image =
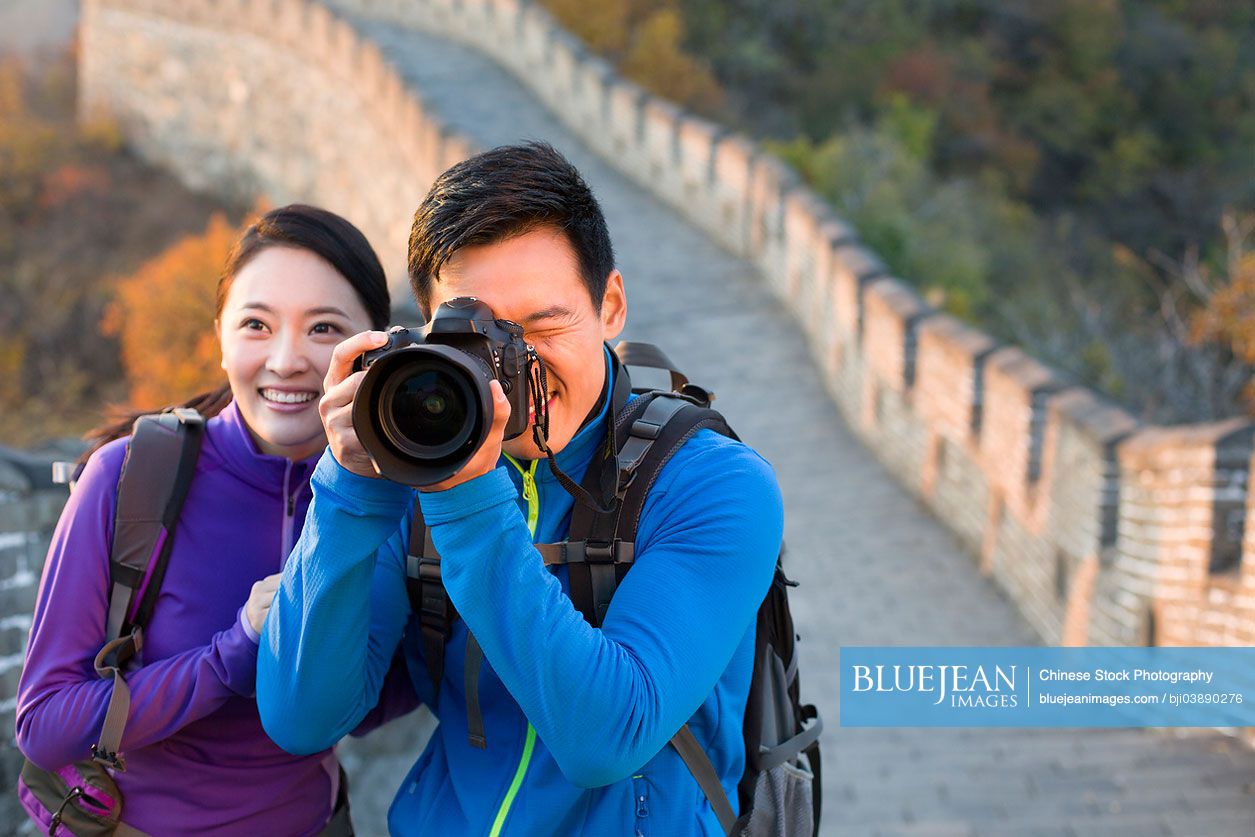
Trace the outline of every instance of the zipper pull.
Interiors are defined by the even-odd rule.
[[[538,489],[535,477],[535,473],[539,460],[533,460],[528,469],[524,469],[517,461],[507,454],[503,454],[507,461],[509,461],[520,474],[523,486],[522,496],[527,506],[527,524],[532,537],[535,537],[539,514],[539,500]]]
[[[287,496],[287,516],[290,517],[294,515],[295,503],[295,495],[294,494]]]
[[[633,788],[636,800],[636,809],[635,814],[638,819],[643,819],[648,817],[648,786],[644,779],[643,773],[633,776]],[[638,829],[637,834],[641,833],[638,822]]]
[[[527,522],[530,534],[535,538],[539,514],[539,503],[538,490],[535,478],[535,470],[539,460],[532,462],[530,469],[521,472],[523,483],[523,495],[528,507]]]

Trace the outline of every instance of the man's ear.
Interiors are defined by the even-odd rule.
[[[627,311],[627,303],[622,274],[615,268],[608,277],[601,307],[600,316],[603,333],[603,342],[608,342],[616,338],[624,328]]]

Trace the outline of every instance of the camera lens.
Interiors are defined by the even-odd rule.
[[[494,370],[485,360],[471,352],[439,343],[417,345],[413,343],[384,351],[364,366],[365,373],[353,403],[353,425],[378,474],[389,479],[412,486],[434,485],[450,477],[463,467],[486,437],[494,410],[489,382],[494,378]]]
[[[426,457],[442,456],[454,451],[468,440],[475,422],[468,421],[468,412],[473,396],[467,384],[448,370],[423,364],[393,376],[380,401],[385,407],[383,418],[384,431],[397,446],[415,455]]]

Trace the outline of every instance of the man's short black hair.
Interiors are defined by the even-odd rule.
[[[442,265],[462,247],[497,243],[543,227],[554,227],[564,233],[578,259],[579,269],[596,311],[600,311],[608,277],[614,268],[614,254],[604,216],[596,198],[576,168],[550,145],[538,141],[520,145],[499,147],[472,157],[449,168],[435,182],[415,213],[408,249],[408,271],[415,298],[421,310],[430,317],[430,290]]]

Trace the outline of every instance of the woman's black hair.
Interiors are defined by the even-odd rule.
[[[266,212],[247,229],[231,251],[218,282],[215,303],[215,319],[221,315],[233,281],[246,264],[264,250],[278,246],[307,250],[321,257],[349,282],[370,317],[372,328],[381,330],[387,327],[390,315],[390,296],[384,271],[375,252],[360,230],[341,216],[323,209],[303,204],[292,204]],[[122,409],[114,412],[106,422],[85,434],[84,438],[91,446],[78,460],[82,464],[99,448],[110,441],[128,435],[134,422],[139,416],[159,411]],[[206,418],[216,415],[230,403],[232,396],[229,384],[225,383],[216,389],[199,394],[175,406],[194,408]]]

